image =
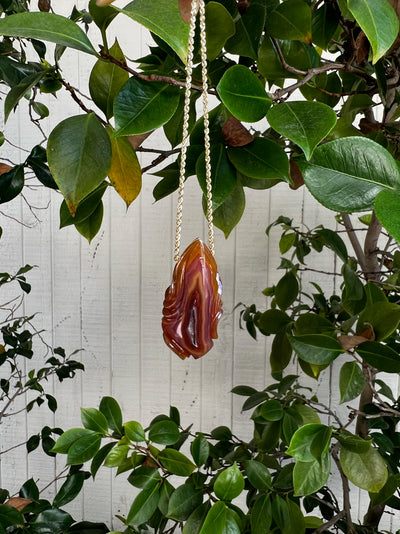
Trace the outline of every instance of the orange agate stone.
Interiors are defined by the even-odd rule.
[[[200,239],[196,239],[188,246],[175,266],[172,281],[165,294],[162,324],[164,339],[169,348],[174,351],[182,360],[192,355],[196,360],[207,353],[213,347],[213,339],[217,338],[217,325],[222,312],[222,286],[218,272],[216,262],[210,250]]]

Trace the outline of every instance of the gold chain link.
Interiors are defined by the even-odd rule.
[[[174,256],[175,263],[180,259],[180,249],[182,226],[183,201],[185,177],[187,148],[189,143],[189,134],[190,97],[192,81],[194,43],[197,13],[199,10],[200,28],[201,61],[202,67],[202,92],[204,124],[205,163],[206,177],[206,194],[207,206],[206,210],[208,225],[208,234],[210,251],[214,256],[214,240],[212,206],[212,188],[211,167],[208,104],[207,58],[206,53],[205,5],[204,0],[192,0],[191,11],[186,74],[184,106],[183,128],[180,169],[176,223],[176,230]]]

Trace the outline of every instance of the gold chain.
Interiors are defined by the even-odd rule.
[[[183,201],[185,177],[187,148],[189,143],[189,134],[190,97],[192,81],[194,43],[197,13],[199,10],[200,36],[202,74],[202,92],[204,124],[205,163],[206,177],[206,213],[208,224],[208,234],[210,251],[214,256],[214,239],[212,205],[212,189],[211,166],[208,103],[207,61],[206,40],[205,11],[205,5],[204,0],[192,0],[191,7],[191,11],[187,61],[184,106],[183,129],[178,196],[176,223],[176,229],[174,259],[176,263],[180,257],[180,247],[182,228],[182,223]]]

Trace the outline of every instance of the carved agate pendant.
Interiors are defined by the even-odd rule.
[[[164,339],[169,348],[174,351],[182,360],[192,355],[196,360],[207,353],[213,347],[213,339],[217,338],[217,325],[222,312],[222,286],[218,272],[216,262],[210,250],[200,239],[195,239],[186,249],[176,264],[173,274],[172,282],[166,291],[164,300],[162,326]]]

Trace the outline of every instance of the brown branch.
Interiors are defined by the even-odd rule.
[[[356,534],[356,533],[351,516],[350,491],[349,483],[348,479],[344,473],[341,465],[338,453],[340,445],[337,443],[331,448],[331,454],[334,461],[339,471],[341,478],[342,482],[343,496],[343,510],[347,525],[347,533],[350,534]]]
[[[92,110],[85,105],[82,100],[78,97],[76,89],[63,79],[60,80],[62,84],[67,90],[70,94],[72,98],[79,106],[85,113],[94,113],[97,118],[103,125],[107,125],[107,122],[98,115]]]
[[[364,246],[365,268],[365,274],[370,273],[377,273],[379,270],[379,264],[377,256],[378,246],[378,241],[381,233],[382,227],[381,223],[377,218],[374,211],[372,217],[365,239]],[[372,281],[379,281],[379,274],[374,274],[372,275],[368,275],[367,278]]]
[[[361,269],[364,273],[367,270],[366,265],[364,253],[360,243],[357,236],[354,231],[351,221],[350,216],[346,213],[342,213],[341,216],[348,236],[351,243]]]
[[[313,531],[312,534],[319,534],[325,531],[332,526],[336,524],[339,520],[344,518],[346,516],[346,512],[343,510],[333,517],[327,522],[322,525]]]

